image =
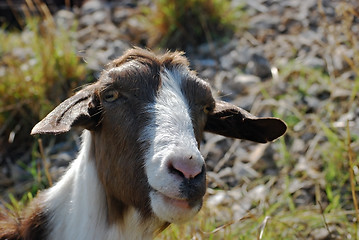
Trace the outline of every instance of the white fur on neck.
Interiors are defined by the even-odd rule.
[[[85,129],[83,136],[83,144],[79,156],[75,159],[70,168],[58,183],[53,187],[44,192],[45,200],[45,205],[49,214],[51,214],[48,227],[50,232],[48,239],[55,240],[74,239],[79,240],[104,239],[102,240],[129,239],[152,239],[155,230],[158,225],[150,221],[144,223],[141,219],[139,214],[135,209],[131,208],[126,214],[124,218],[124,222],[111,225],[108,224],[106,199],[102,185],[98,179],[93,151],[91,148],[91,133]]]

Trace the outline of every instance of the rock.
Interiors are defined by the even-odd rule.
[[[104,66],[109,62],[111,54],[112,54],[111,50],[103,50],[105,49],[95,50],[90,48],[87,53],[86,56],[87,54],[86,60],[88,68],[89,68],[96,71],[101,71]]]
[[[291,152],[297,153],[304,154],[306,149],[306,145],[304,141],[302,139],[298,138],[294,140],[292,145]]]
[[[79,21],[80,27],[85,27],[92,26],[106,22],[111,22],[111,15],[109,9],[107,9],[103,2],[98,0],[93,0],[85,2],[81,9],[81,16]]]
[[[100,24],[106,22],[110,22],[110,17],[108,11],[103,10],[101,11],[97,11],[91,15],[92,18],[95,24]]]
[[[17,48],[13,48],[11,52],[11,55],[21,61],[24,61],[28,59],[29,57],[34,55],[34,53],[32,49],[28,47],[15,47]]]
[[[307,113],[316,112],[318,108],[322,105],[322,102],[320,101],[315,97],[310,96],[306,96],[305,95],[304,100],[307,106]]]
[[[241,75],[237,75],[234,80],[235,83],[243,85],[244,87],[248,87],[252,85],[260,82],[260,78],[254,75],[244,74],[239,74]]]
[[[329,232],[327,228],[316,228],[318,229],[313,229],[310,234],[311,239],[316,240],[320,240],[335,239],[339,239],[334,237],[333,237],[330,231],[331,231],[329,228]],[[332,229],[333,231],[333,228]]]
[[[231,82],[233,78],[234,80],[235,74],[235,72],[231,71],[221,71],[217,73],[213,79],[213,83],[212,87],[219,90],[221,92],[218,94],[222,96],[222,100],[229,101],[233,100],[236,96],[236,92],[231,89],[231,88],[227,83]]]
[[[336,71],[342,71],[349,67],[348,63],[347,62],[343,57],[345,57],[348,59],[353,59],[354,55],[354,51],[352,49],[348,49],[346,46],[342,45],[341,45],[337,47],[336,47],[332,56],[333,66]]]
[[[214,59],[209,59],[210,58],[206,59],[199,59],[194,61],[194,65],[195,65],[194,67],[200,66],[204,68],[209,67],[214,67],[218,64],[217,63]]]
[[[96,51],[97,50],[106,50],[107,48],[107,44],[106,40],[100,38],[96,40],[92,43],[92,44],[91,48]]]
[[[220,64],[222,68],[226,70],[230,70],[234,65],[234,58],[230,55],[232,54],[227,54],[229,55],[226,55],[220,58]]]
[[[146,31],[145,32],[145,27],[143,23],[140,19],[133,17],[126,20],[125,25],[127,36],[130,41],[134,43],[139,43],[145,39],[148,37],[144,35]]]
[[[122,55],[125,51],[131,47],[130,44],[124,41],[118,40],[114,40],[116,41],[112,42],[112,51],[110,55],[109,54],[109,59],[114,59]]]
[[[268,10],[268,8],[259,1],[253,0],[249,1],[247,1],[247,4],[251,7],[260,12],[267,12]]]
[[[198,54],[202,56],[206,56],[206,57],[211,55],[212,50],[212,46],[208,43],[204,43],[200,45],[199,45],[196,50],[197,50]]]
[[[248,63],[246,69],[246,73],[254,75],[259,77],[262,79],[268,78],[272,76],[271,71],[271,69],[269,61],[264,57],[256,53],[252,55],[251,59]]]
[[[85,15],[81,17],[79,21],[79,24],[81,28],[92,27],[94,24],[95,26],[95,21],[91,15]]]
[[[272,15],[271,17],[267,17],[269,16],[265,14],[260,14],[254,17],[249,21],[249,25],[252,31],[257,32],[264,29],[266,30],[271,29],[278,29],[276,28],[280,25],[281,19],[279,15]]]
[[[75,14],[71,11],[65,10],[60,10],[55,14],[54,18],[57,26],[62,26],[60,27],[66,30],[70,30],[74,25],[75,18]]]
[[[315,57],[306,57],[303,62],[303,65],[314,68],[324,68],[326,65],[325,61],[321,58]]]
[[[206,202],[206,204],[207,206],[212,208],[213,207],[217,207],[224,202],[225,202],[225,199],[228,199],[228,196],[225,191],[216,191],[216,194],[209,196]]]
[[[259,77],[253,75],[247,74],[238,74],[234,79],[230,79],[227,84],[228,84],[228,87],[236,93],[238,94],[242,93],[246,93],[248,92],[248,88],[260,82],[261,81]]]
[[[234,49],[227,54],[221,57],[220,60],[220,64],[223,69],[227,70],[231,70],[234,68],[238,67],[242,67],[246,65],[250,59],[249,55],[249,51],[247,49],[243,49],[237,50],[239,49]]]
[[[245,68],[245,67],[251,59],[251,57],[253,53],[253,49],[252,49],[248,47],[243,47],[239,48],[239,47],[235,49],[237,53],[233,55],[233,56],[241,69]]]
[[[122,7],[115,7],[113,11],[112,17],[112,21],[116,24],[120,24],[127,19],[133,15],[135,10],[132,8],[124,7],[120,6]]]
[[[100,0],[88,0],[90,1],[85,1],[81,8],[81,15],[89,15],[105,8],[104,2]]]
[[[335,88],[331,93],[332,100],[333,99],[337,99],[335,100],[344,99],[349,99],[350,95],[351,97],[352,92],[351,90],[340,88]]]
[[[93,27],[89,26],[84,28],[83,28],[77,31],[77,40],[81,45],[88,41],[93,42],[95,40],[94,35]],[[80,49],[83,48],[82,46]]]
[[[198,73],[201,78],[206,79],[211,82],[212,82],[214,77],[216,73],[216,71],[213,67],[209,67],[207,68],[206,68]],[[1,77],[1,73],[0,75]],[[212,86],[212,83],[211,84]]]

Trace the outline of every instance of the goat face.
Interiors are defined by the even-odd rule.
[[[209,85],[188,69],[188,62],[179,52],[167,53],[161,56],[156,56],[147,50],[133,49],[125,53],[121,58],[114,60],[102,74],[99,80],[63,102],[44,119],[34,127],[32,134],[43,133],[59,133],[69,131],[72,126],[81,126],[91,131],[92,141],[98,176],[105,190],[110,221],[115,221],[121,218],[128,207],[135,207],[144,219],[153,216],[164,222],[173,223],[186,221],[194,216],[201,207],[206,188],[205,169],[204,160],[199,151],[199,146],[204,130],[230,137],[250,140],[263,143],[274,140],[286,132],[285,122],[275,118],[258,118],[231,104],[214,100]]]

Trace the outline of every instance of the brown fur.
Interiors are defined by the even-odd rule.
[[[48,216],[44,211],[40,204],[41,197],[38,197],[27,207],[25,212],[20,216],[10,216],[0,215],[0,240],[40,240],[46,238],[46,224]]]
[[[149,188],[144,171],[143,166],[144,157],[142,150],[144,147],[137,142],[140,133],[149,118],[144,108],[145,103],[153,102],[160,84],[159,73],[160,67],[157,62],[142,58],[137,58],[140,60],[133,60],[142,67],[140,72],[131,65],[125,68],[120,72],[112,72],[109,74],[105,71],[99,81],[106,80],[107,87],[104,91],[100,93],[100,100],[107,89],[115,89],[122,95],[123,99],[117,104],[107,103],[102,100],[103,112],[99,131],[92,131],[94,141],[96,162],[99,178],[106,189],[110,221],[115,221],[124,216],[124,212],[128,206],[134,206],[139,209],[144,217],[148,217],[151,212],[149,206],[149,200],[147,195]],[[137,179],[143,179],[141,182]]]

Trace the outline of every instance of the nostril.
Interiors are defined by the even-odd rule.
[[[184,175],[181,171],[177,169],[171,164],[169,167],[169,172],[176,175],[180,176],[182,178],[186,177]]]
[[[190,158],[184,159],[186,158],[173,159],[170,163],[168,168],[170,173],[180,176],[181,178],[185,178],[189,179],[194,178],[198,175],[201,174],[204,168],[204,163],[200,161],[196,162],[197,161],[194,161],[192,156],[188,157]]]

